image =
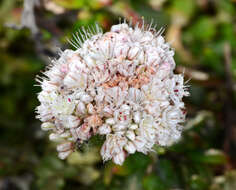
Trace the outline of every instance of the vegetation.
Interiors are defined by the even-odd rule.
[[[48,190],[99,189],[162,190],[180,189],[189,190],[236,190],[236,111],[235,107],[236,101],[235,85],[236,73],[236,0],[230,0],[100,0],[24,0],[1,0],[0,5],[0,154],[0,189],[7,190],[18,190],[39,189]],[[56,58],[60,49],[72,48],[67,40],[79,27],[92,25],[97,21],[105,31],[109,30],[111,25],[119,22],[119,17],[128,19],[132,17],[134,22],[140,20],[143,16],[148,23],[152,18],[158,29],[164,25],[166,39],[171,42],[176,52],[175,58],[177,65],[176,72],[184,73],[190,87],[191,96],[185,98],[188,113],[183,137],[181,141],[169,148],[154,146],[155,152],[148,155],[137,153],[128,157],[122,167],[115,165],[111,162],[103,163],[99,153],[102,139],[95,137],[78,152],[74,152],[65,162],[58,159],[54,144],[48,140],[48,135],[40,130],[40,122],[35,119],[34,109],[39,103],[36,97],[40,89],[36,84],[34,77],[50,63],[50,58]]]

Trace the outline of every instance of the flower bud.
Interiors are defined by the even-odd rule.
[[[137,150],[141,150],[145,144],[145,140],[140,136],[137,136],[134,141],[134,144]]]
[[[62,139],[59,134],[53,133],[52,133],[49,135],[49,139],[54,142],[59,142],[63,141],[63,137]]]
[[[81,115],[86,114],[87,110],[83,102],[79,102],[76,109],[76,114]]]
[[[87,106],[87,110],[89,114],[95,114],[95,110],[92,104],[90,102]]]
[[[83,95],[82,95],[80,99],[81,99],[81,101],[85,103],[86,104],[87,104],[93,100],[92,97],[86,94],[85,94]]]
[[[41,128],[42,130],[47,131],[55,128],[55,125],[53,123],[49,122],[44,122],[46,123],[42,123]]]
[[[78,128],[75,129],[77,137],[78,138],[82,140],[87,140],[91,137],[91,133],[90,131],[91,127],[89,126],[85,123],[83,124]]]
[[[110,125],[114,125],[115,124],[115,120],[112,118],[108,118],[107,120],[106,118],[106,122],[105,120],[106,124]]]
[[[70,149],[69,151],[63,152],[59,152],[58,157],[63,160],[67,158],[72,152]]]
[[[125,150],[130,154],[131,154],[135,153],[136,149],[133,143],[129,141],[128,142],[124,147]]]
[[[109,125],[105,124],[104,124],[98,128],[98,133],[102,135],[105,135],[110,133],[111,131],[111,127]]]
[[[126,127],[126,126],[121,124],[117,124],[112,126],[113,131],[121,131],[125,129]]]
[[[67,138],[71,137],[71,133],[68,131],[64,132],[58,136],[62,137],[60,138]]]
[[[139,127],[138,126],[137,124],[131,124],[129,127],[129,129],[134,130],[135,130]]]
[[[67,128],[73,128],[78,126],[81,122],[81,121],[78,117],[71,115],[70,115],[65,119],[64,126]]]
[[[114,49],[114,53],[117,58],[121,58],[122,59],[123,58],[124,59],[127,55],[129,48],[129,46],[128,45],[124,45],[122,44],[121,46],[121,44]]]
[[[59,152],[63,152],[71,150],[72,146],[73,148],[73,143],[71,142],[67,142],[59,145],[57,145],[57,151]]]
[[[129,131],[126,132],[126,137],[132,141],[135,139],[135,135],[134,131],[129,130]]]
[[[138,123],[136,124],[140,123],[141,119],[141,115],[140,112],[134,112],[133,117],[133,121],[134,119],[135,123]]]
[[[125,159],[125,153],[126,152],[122,151],[113,157],[113,161],[115,164],[122,165]]]
[[[139,52],[139,49],[136,45],[135,47],[130,48],[128,52],[128,59],[132,60],[133,59],[137,56]]]

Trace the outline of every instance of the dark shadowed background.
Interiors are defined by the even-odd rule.
[[[103,190],[107,189],[116,190],[224,190],[236,190],[236,118],[235,99],[236,59],[236,0],[230,0],[40,0],[0,0],[0,190],[59,190],[90,189]],[[134,23],[139,21],[143,16],[148,23],[152,19],[159,29],[162,25],[166,29],[164,33],[167,41],[171,42],[176,52],[177,73],[185,73],[185,78],[189,81],[191,97],[185,98],[188,113],[182,140],[170,148],[154,147],[155,152],[148,155],[137,153],[128,157],[123,166],[118,166],[109,161],[103,164],[99,152],[101,143],[99,139],[94,138],[82,148],[81,152],[76,152],[65,161],[58,160],[55,144],[48,141],[48,134],[40,130],[40,122],[35,119],[35,108],[39,103],[36,97],[41,88],[35,86],[35,76],[50,63],[50,59],[57,57],[59,49],[74,48],[69,45],[66,39],[81,26],[93,25],[96,21],[106,31],[114,24],[119,23],[119,17],[128,19],[133,18]]]

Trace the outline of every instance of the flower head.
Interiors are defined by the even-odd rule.
[[[150,25],[148,28],[135,26],[134,28],[124,23],[112,26],[111,31],[103,34],[100,28],[97,25],[95,30],[88,30],[83,29],[79,36],[75,36],[75,41],[70,42],[76,47],[76,50],[66,50],[62,52],[59,59],[54,61],[45,73],[45,77],[40,80],[42,91],[39,93],[38,98],[41,104],[37,108],[37,117],[43,122],[42,129],[52,131],[49,138],[54,141],[60,142],[57,148],[60,159],[65,159],[73,150],[78,142],[82,143],[95,134],[106,135],[106,139],[101,149],[101,155],[104,161],[111,159],[118,164],[122,164],[127,156],[136,152],[136,151],[146,153],[152,150],[153,144],[158,144],[164,146],[168,146],[175,142],[181,137],[182,125],[185,119],[185,113],[184,104],[181,99],[188,94],[184,85],[183,76],[174,74],[175,62],[173,58],[174,52],[165,41],[160,32],[156,32]]]

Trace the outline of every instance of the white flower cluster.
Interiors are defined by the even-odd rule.
[[[104,161],[111,159],[117,164],[122,164],[129,153],[130,155],[137,151],[145,154],[152,150],[153,144],[158,144],[162,146],[167,146],[178,140],[181,135],[182,127],[181,123],[185,121],[185,110],[182,98],[188,94],[184,85],[183,76],[174,74],[175,62],[173,58],[174,52],[164,40],[160,33],[155,31],[150,24],[148,28],[137,26],[133,28],[125,23],[112,26],[111,31],[103,34],[98,27],[94,32],[83,29],[79,37],[77,36],[72,44],[78,49],[74,50],[66,50],[62,52],[59,59],[54,61],[45,73],[46,77],[42,77],[39,81],[43,90],[37,95],[41,105],[37,107],[38,118],[43,122],[42,129],[52,131],[50,135],[50,140],[60,142],[57,148],[60,158],[64,159],[75,149],[78,144],[88,140],[91,136],[96,134],[105,135],[106,139],[101,149],[101,155]]]

